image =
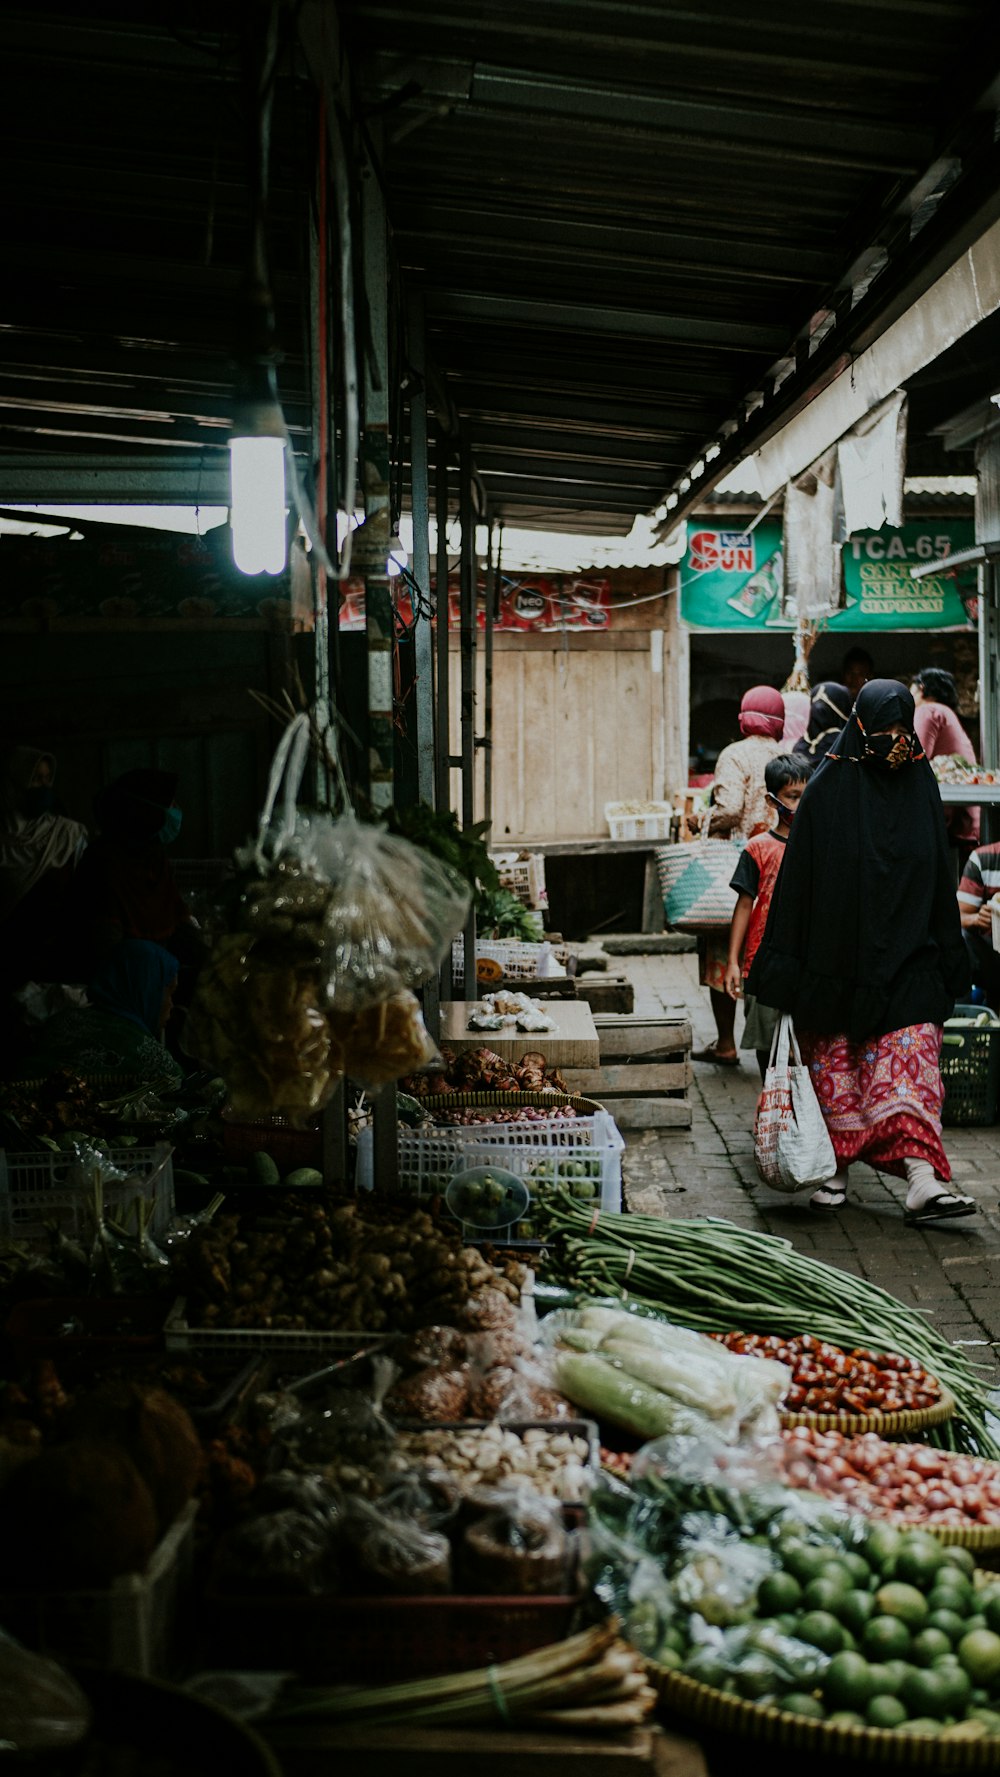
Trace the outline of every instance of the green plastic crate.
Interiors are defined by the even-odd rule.
[[[997,1119],[998,1098],[1000,1094],[1000,1021],[974,1028],[954,1028],[950,1020],[945,1023],[941,1055],[941,1070],[945,1091],[942,1121],[947,1126],[992,1125]],[[952,1017],[980,1016],[984,1008],[978,1005],[958,1004]]]

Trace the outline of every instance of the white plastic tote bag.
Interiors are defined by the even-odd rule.
[[[775,1032],[755,1123],[755,1161],[762,1180],[773,1189],[788,1193],[818,1187],[833,1177],[837,1164],[833,1147],[807,1068],[803,1063],[790,1015],[780,1016]]]

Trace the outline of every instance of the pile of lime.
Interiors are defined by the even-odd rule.
[[[547,1158],[538,1162],[532,1169],[530,1181],[533,1191],[543,1192],[554,1187],[562,1188],[581,1201],[591,1201],[600,1195],[602,1175],[602,1154],[581,1155],[578,1149],[573,1158]]]
[[[973,1556],[963,1548],[945,1546],[926,1531],[903,1532],[885,1523],[870,1523],[857,1547],[811,1542],[793,1528],[780,1531],[772,1546],[780,1562],[757,1586],[754,1616],[737,1630],[744,1658],[735,1663],[709,1644],[685,1649],[686,1637],[674,1631],[675,1647],[663,1649],[666,1665],[752,1701],[766,1701],[799,1715],[832,1724],[968,1739],[1000,1735],[1000,1580],[976,1574]],[[778,1646],[785,1656],[776,1662],[769,1653]],[[794,1645],[800,1649],[799,1673],[795,1671]],[[816,1651],[828,1658],[817,1666]]]

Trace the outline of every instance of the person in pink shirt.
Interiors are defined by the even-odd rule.
[[[913,727],[928,760],[947,755],[961,755],[973,766],[977,761],[976,748],[957,715],[958,699],[954,678],[944,669],[928,667],[915,674],[910,688],[916,707]],[[950,844],[959,851],[959,863],[963,865],[980,841],[980,819],[978,807],[948,807],[945,812]]]

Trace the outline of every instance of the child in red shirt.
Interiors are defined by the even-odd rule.
[[[753,995],[743,993],[743,985],[764,935],[770,904],[794,814],[809,779],[801,756],[781,753],[768,761],[764,771],[767,799],[777,814],[777,825],[770,831],[748,840],[729,885],[737,891],[737,902],[731,922],[725,988],[732,999],[745,998],[745,1023],[740,1048],[755,1049],[762,1080],[765,1075],[778,1014],[773,1008],[762,1006]]]

